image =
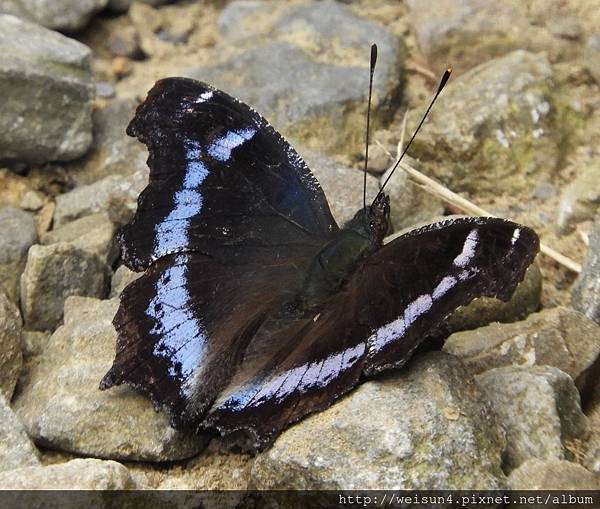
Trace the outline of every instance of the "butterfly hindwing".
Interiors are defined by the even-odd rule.
[[[116,359],[100,385],[103,389],[126,383],[148,394],[157,408],[166,408],[176,426],[199,426],[205,412],[236,371],[242,355],[255,332],[261,325],[272,308],[276,308],[291,297],[290,290],[299,286],[302,273],[296,269],[302,266],[303,260],[290,257],[285,264],[225,264],[199,253],[181,253],[163,257],[151,265],[143,275],[126,287],[121,296],[121,304],[113,322],[118,333]]]
[[[418,345],[454,310],[481,295],[508,299],[537,253],[539,240],[533,231],[511,222],[493,218],[465,218],[430,225],[401,236],[370,256],[352,276],[342,290],[333,296],[313,318],[306,318],[301,329],[296,326],[285,353],[270,359],[270,370],[247,369],[243,359],[236,375],[212,407],[206,419],[207,423],[226,433],[246,428],[259,441],[267,442],[289,424],[308,414],[325,408],[356,385],[361,377],[404,364]],[[283,330],[278,338],[271,338],[274,345],[290,335]]]

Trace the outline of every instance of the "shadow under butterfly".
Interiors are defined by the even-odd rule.
[[[254,448],[267,447],[283,429],[307,415],[326,408],[366,378],[384,370],[401,367],[425,338],[438,328],[453,310],[483,295],[508,300],[540,248],[538,237],[531,229],[499,218],[475,217],[449,220],[420,228],[382,245],[389,226],[389,199],[382,191],[341,228],[336,224],[319,183],[293,148],[255,111],[242,102],[202,82],[183,78],[169,78],[157,81],[126,130],[149,148],[150,183],[139,196],[136,215],[119,233],[123,263],[132,270],[146,272],[125,288],[113,323],[118,333],[116,359],[99,386],[104,390],[124,382],[149,395],[156,409],[167,409],[176,428],[216,429],[223,434],[241,432],[250,436]],[[375,60],[372,51],[371,82]]]

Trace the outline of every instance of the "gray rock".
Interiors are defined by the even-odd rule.
[[[386,185],[385,192],[390,196],[390,217],[394,231],[398,231],[420,223],[426,223],[430,222],[435,218],[442,215],[444,211],[444,205],[441,200],[424,191],[412,182],[409,179],[407,174],[399,167]],[[380,182],[381,186],[386,181],[391,171],[386,171],[382,176]],[[414,167],[418,166],[414,160],[405,156],[410,165]]]
[[[570,231],[577,223],[593,219],[596,214],[600,209],[600,155],[591,160],[589,165],[581,169],[581,171],[571,183],[567,186],[562,195],[557,214],[557,226],[563,231]]]
[[[273,42],[249,50],[225,64],[188,71],[185,75],[208,82],[243,100],[265,116],[278,130],[291,139],[300,140],[313,148],[317,146],[331,150],[343,147],[346,152],[359,147],[361,138],[364,134],[364,91],[368,89],[367,77],[368,71],[358,67],[328,65],[313,61],[306,52],[288,43]],[[385,81],[378,86],[375,97],[384,98],[389,95],[381,89]],[[378,104],[374,110],[383,113],[388,109]]]
[[[115,237],[116,229],[115,225],[111,222],[106,212],[101,212],[80,218],[59,227],[42,236],[41,242],[44,246],[61,242],[66,243],[95,255],[111,266],[118,256],[118,248]]]
[[[256,458],[252,473],[255,487],[263,489],[501,489],[504,485],[504,477],[500,467],[504,438],[482,394],[460,361],[443,353],[435,352],[414,360],[406,369],[390,377],[365,383],[326,410],[312,415],[284,432],[269,449]]]
[[[122,12],[126,12],[133,3],[135,2],[147,4],[156,7],[167,3],[171,0],[108,0],[108,8],[115,11]]]
[[[595,322],[600,323],[600,215],[596,220],[591,234],[587,257],[572,292],[572,301],[573,307],[584,314]]]
[[[264,15],[265,4],[264,0],[234,0],[226,5],[221,12],[217,21],[217,25],[222,35],[226,37],[230,41],[246,39],[257,35],[256,19],[260,16]]]
[[[320,184],[327,198],[332,213],[338,224],[342,225],[351,219],[358,210],[362,208],[363,200],[363,176],[362,172],[339,163],[332,159],[313,151],[303,149],[299,151],[303,157]],[[367,175],[367,198],[374,199],[379,187],[376,177]]]
[[[417,0],[409,0],[407,4],[420,48],[436,65],[448,65],[449,62],[458,64],[459,68],[467,68],[494,57],[499,56],[524,45],[525,28],[528,28],[528,24],[518,4],[510,2],[497,3],[492,0],[457,0],[450,2],[439,0],[424,2]]]
[[[217,25],[222,35],[231,41],[245,39],[259,35],[259,29],[254,22],[254,18],[264,14],[267,4],[262,0],[233,0],[226,5],[221,12],[217,21]]]
[[[68,165],[68,171],[78,185],[91,184],[105,177],[112,175],[131,176],[138,172],[148,173],[146,162],[148,156],[146,147],[135,139],[126,135],[126,127],[134,115],[135,109],[138,103],[131,99],[116,99],[93,113],[94,141],[90,151],[84,158]]]
[[[598,484],[593,474],[578,464],[563,460],[551,460],[529,459],[511,473],[508,478],[509,487],[513,490],[598,490]],[[538,507],[547,507],[545,504]]]
[[[380,129],[370,134],[370,139],[374,141],[369,143],[369,150],[368,171],[372,173],[381,174],[385,172],[394,164],[396,155],[399,138],[399,133],[388,129]],[[410,160],[411,164],[417,163],[411,158]],[[361,161],[364,165],[364,160]]]
[[[0,223],[2,230],[0,237],[0,290],[4,291],[12,301],[17,302],[19,295],[19,283],[21,274],[24,270],[29,248],[37,241],[37,233],[32,215],[17,208],[7,207],[0,209]]]
[[[600,361],[600,326],[573,309],[564,307],[543,310],[530,316],[524,321],[504,324],[496,323],[474,330],[455,333],[448,338],[444,345],[444,351],[459,357],[477,373],[502,366],[519,365],[525,366],[546,365],[558,368],[571,376],[581,391],[591,381],[590,376],[594,365]]]
[[[499,188],[508,193],[529,189],[532,175],[548,179],[559,163],[564,147],[563,141],[572,123],[560,105],[560,98],[555,92],[552,80],[552,68],[544,55],[518,50],[503,57],[486,62],[456,78],[441,95],[435,108],[431,112],[427,126],[413,144],[413,155],[419,157],[431,173],[454,190],[497,193]],[[416,122],[416,115],[412,115],[409,124]]]
[[[54,333],[41,358],[33,365],[14,404],[15,411],[36,443],[55,449],[96,457],[142,461],[172,461],[190,457],[198,453],[206,443],[204,437],[191,434],[184,434],[171,428],[166,414],[155,412],[149,399],[126,386],[116,388],[103,392],[98,389],[99,382],[111,365],[114,357],[116,336],[112,321],[118,305],[117,300],[101,300],[72,296],[65,302],[65,324]]]
[[[135,272],[129,269],[124,265],[120,265],[114,273],[112,279],[111,284],[111,288],[110,297],[118,297],[126,286],[141,276],[143,273],[139,272]]]
[[[129,58],[136,58],[141,55],[141,51],[138,37],[136,29],[132,26],[128,25],[117,31],[112,32],[109,36],[107,43],[109,51],[115,56],[121,56]]]
[[[209,82],[245,101],[271,121],[274,126],[292,139],[310,143],[311,148],[323,147],[329,150],[360,151],[364,138],[364,122],[368,90],[368,48],[373,41],[379,45],[379,65],[374,86],[374,125],[389,117],[397,103],[403,83],[403,52],[401,42],[382,27],[352,13],[347,7],[331,0],[298,5],[268,2],[262,3],[255,9],[243,2],[235,2],[227,8],[220,23],[224,33],[223,44],[244,49],[241,53],[223,64],[187,71],[186,75]],[[228,19],[235,19],[241,29],[227,30]],[[333,38],[331,26],[344,26]],[[240,41],[239,34],[247,36]]]
[[[117,224],[127,221],[137,207],[137,197],[142,189],[148,184],[148,169],[142,173],[138,173],[132,176],[110,175],[92,184],[79,186],[71,191],[57,197],[54,223],[56,228],[82,217],[100,212],[107,211],[111,220]]]
[[[476,298],[469,305],[458,308],[446,321],[447,327],[449,332],[477,329],[493,322],[512,322],[524,319],[530,314],[539,310],[541,303],[542,275],[538,266],[534,264],[527,269],[523,280],[517,287],[512,297],[507,303],[498,299],[487,297]]]
[[[40,465],[38,451],[29,439],[21,423],[11,409],[4,397],[0,393],[0,472],[19,468]],[[4,487],[0,482],[0,487]]]
[[[507,438],[507,447],[504,464],[505,468],[514,469],[527,460],[533,458],[553,460],[567,459],[569,452],[565,446],[567,441],[575,439],[586,439],[589,432],[589,422],[581,410],[579,394],[570,376],[556,368],[548,366],[508,366],[489,370],[475,377],[477,381],[485,391],[492,406],[506,430]]]
[[[0,15],[0,95],[3,99],[3,112],[0,118],[0,158],[35,163],[57,160],[64,161],[75,159],[85,154],[92,142],[92,127],[91,116],[94,91],[90,67],[90,50],[85,45],[32,23],[9,15]]]
[[[21,200],[19,205],[22,209],[30,211],[36,211],[42,208],[45,203],[45,199],[44,195],[39,192],[32,190],[28,190],[23,196]]]
[[[114,461],[105,461],[97,459],[75,459],[65,463],[61,463],[47,466],[36,466],[18,469],[0,473],[0,486],[6,490],[113,490],[132,489],[136,487],[126,467]],[[91,507],[104,507],[102,495],[100,491],[96,500],[88,498]]]
[[[59,323],[63,314],[63,303],[68,296],[75,295],[102,297],[107,293],[108,274],[109,268],[98,256],[66,243],[57,243],[45,246],[34,245],[29,250],[26,268],[21,278],[21,308],[26,326],[31,329],[37,330],[54,329]]]
[[[21,336],[22,326],[21,319],[18,308],[0,291],[0,397],[3,396],[10,401],[22,367]]]
[[[0,12],[6,12],[32,21],[50,29],[72,31],[81,29],[85,27],[94,14],[105,7],[108,0],[4,0],[0,6]]]
[[[100,98],[107,99],[113,98],[116,94],[115,88],[111,83],[106,81],[97,82],[95,86],[96,96]]]

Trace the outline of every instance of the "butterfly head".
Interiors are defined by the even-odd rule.
[[[383,193],[382,192],[375,200],[368,210],[369,212],[369,229],[371,233],[376,239],[378,244],[382,246],[384,237],[389,233],[391,227],[389,218],[390,214],[390,203],[389,196]]]
[[[390,230],[390,219],[389,221],[390,209],[389,196],[381,192],[370,206],[359,210],[345,227],[358,233],[362,236],[370,239],[372,243],[379,247],[383,245],[383,240]]]

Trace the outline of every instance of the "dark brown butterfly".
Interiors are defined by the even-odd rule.
[[[225,435],[239,430],[250,434],[257,448],[268,444],[287,426],[313,412],[322,410],[356,386],[363,377],[404,365],[420,342],[439,326],[451,311],[481,295],[508,299],[538,251],[538,238],[531,229],[497,218],[454,219],[417,229],[383,246],[383,238],[388,228],[389,201],[383,192],[341,229],[336,223],[317,180],[297,153],[259,114],[240,101],[199,81],[172,77],[156,82],[126,131],[149,147],[150,184],[139,196],[137,214],[119,235],[123,261],[130,269],[146,272],[124,290],[114,324],[118,332],[116,361],[100,383],[102,390],[125,382],[149,395],[156,408],[166,408],[175,427],[213,428]]]

